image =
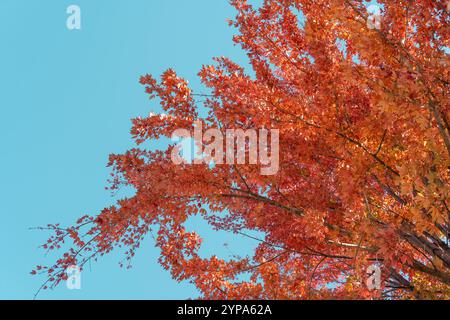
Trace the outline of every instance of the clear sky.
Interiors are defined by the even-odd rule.
[[[30,299],[44,279],[33,277],[28,273],[37,265],[53,263],[54,256],[44,257],[38,246],[46,240],[48,234],[40,231],[32,231],[28,228],[59,222],[68,225],[84,214],[95,214],[115,201],[104,188],[110,171],[106,166],[109,153],[120,153],[133,146],[129,133],[131,118],[149,113],[154,102],[150,102],[138,82],[140,74],[150,73],[157,76],[170,66],[189,80],[195,90],[201,90],[196,75],[202,64],[211,63],[214,56],[226,56],[243,63],[245,58],[239,47],[233,47],[231,36],[235,31],[227,26],[226,19],[234,17],[235,12],[226,0],[113,0],[44,0],[40,1],[18,0],[0,0],[0,178],[0,250],[0,299]],[[149,237],[135,258],[133,270],[119,269],[120,252],[111,254],[82,272],[82,290],[69,290],[63,285],[53,291],[45,291],[38,297],[42,299],[183,299],[197,295],[195,289],[188,283],[177,284],[157,263],[158,251],[153,245],[153,240]],[[244,252],[256,244],[250,240],[232,239],[228,234],[214,234],[200,223],[194,223],[207,238],[204,254],[215,252],[222,256]],[[81,30],[67,30],[66,25],[66,7],[76,3],[81,9]],[[229,242],[229,250],[222,245]]]

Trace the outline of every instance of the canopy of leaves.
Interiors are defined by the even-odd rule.
[[[449,157],[450,151],[449,102],[449,13],[447,2],[442,0],[380,1],[381,21],[379,29],[370,25],[367,3],[359,0],[267,0],[257,9],[244,0],[232,0],[238,14],[230,24],[239,30],[234,40],[247,53],[252,69],[251,76],[239,65],[224,57],[214,59],[216,64],[202,67],[199,76],[209,93],[201,100],[173,70],[168,70],[158,79],[146,74],[140,81],[151,98],[158,98],[165,114],[134,119],[131,133],[138,145],[124,154],[110,156],[110,166],[114,169],[113,190],[125,185],[134,187],[137,193],[94,216],[83,216],[72,228],[48,225],[55,233],[43,247],[49,250],[58,249],[71,238],[74,244],[52,267],[37,267],[32,273],[44,273],[48,278],[44,288],[53,287],[66,278],[65,269],[72,264],[82,265],[119,247],[127,247],[126,259],[131,259],[144,236],[152,230],[157,232],[156,243],[161,250],[160,262],[178,281],[187,280],[196,285],[204,299],[448,299],[450,294],[449,209]],[[204,130],[211,128],[270,128],[280,130],[280,169],[276,175],[260,175],[260,165],[174,165],[170,156],[173,147],[152,153],[141,146],[143,142],[170,136],[176,128],[192,130],[194,121],[202,121]],[[242,235],[250,230],[264,233],[252,256],[225,260],[214,256],[206,258],[200,256],[201,237],[185,229],[185,223],[192,215],[200,215],[214,228]],[[367,268],[375,263],[382,269],[382,288],[371,292],[366,286]],[[199,118],[199,108],[208,110],[208,117]]]

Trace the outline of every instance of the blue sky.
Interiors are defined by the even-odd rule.
[[[196,75],[202,64],[211,63],[214,56],[227,56],[239,62],[245,62],[245,58],[239,47],[234,47],[231,38],[234,32],[224,20],[234,17],[234,10],[226,0],[150,0],[71,0],[47,0],[43,1],[1,0],[0,5],[0,88],[0,138],[1,144],[0,171],[2,182],[0,186],[0,250],[0,299],[31,299],[43,279],[30,276],[29,272],[35,265],[52,263],[54,256],[45,257],[38,247],[48,237],[45,232],[28,230],[29,228],[54,223],[71,224],[82,214],[95,214],[115,201],[104,188],[110,171],[106,166],[109,153],[120,153],[133,146],[129,133],[131,118],[149,113],[157,105],[149,101],[138,82],[139,76],[148,73],[156,75],[171,67],[189,80],[194,90],[202,90]],[[45,291],[38,297],[42,299],[185,299],[196,295],[195,288],[187,283],[178,284],[157,264],[158,250],[153,247],[153,240],[149,237],[135,258],[133,270],[119,269],[120,252],[111,254],[82,272],[82,290],[69,290],[63,285],[53,291]],[[235,239],[224,233],[213,233],[200,223],[195,223],[206,238],[205,255],[216,251],[221,256],[248,251],[255,243],[249,240]],[[82,29],[69,31],[66,27],[66,9],[71,3],[81,7]],[[229,250],[222,245],[229,242]]]

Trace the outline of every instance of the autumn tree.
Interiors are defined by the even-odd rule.
[[[130,260],[146,234],[153,230],[157,232],[156,243],[161,250],[159,262],[178,281],[186,280],[196,285],[204,299],[369,299],[373,298],[424,299],[448,299],[450,294],[449,210],[450,203],[448,198],[450,141],[449,112],[449,6],[444,0],[379,1],[380,16],[373,17],[368,3],[358,0],[266,0],[257,8],[244,0],[232,0],[238,15],[229,23],[239,31],[234,40],[248,55],[251,71],[225,57],[215,58],[215,65],[203,66],[199,75],[205,87],[204,92],[193,92],[186,81],[169,69],[158,80],[149,75],[142,76],[140,82],[152,99],[158,99],[165,114],[133,119],[131,132],[137,146],[124,154],[109,156],[114,173],[111,189],[132,186],[137,193],[96,215],[81,217],[73,227],[47,226],[55,232],[44,248],[50,250],[60,248],[71,239],[71,248],[51,267],[39,267],[32,273],[44,273],[48,279],[44,287],[53,287],[66,278],[65,269],[74,263],[82,267],[87,261],[100,257],[119,247],[127,247],[126,259]],[[172,143],[166,150],[148,151],[142,143],[168,137],[178,128],[193,130],[194,121],[202,121],[203,131],[212,128],[272,128],[280,131],[280,166],[276,175],[260,175],[260,165],[210,165],[174,164],[171,160]],[[229,231],[231,236],[253,237],[259,243],[251,256],[231,259],[199,256],[201,237],[185,229],[185,222],[194,215],[200,215],[215,229]],[[371,291],[366,285],[367,269],[374,265],[381,268],[381,289]],[[207,109],[208,115],[200,118],[199,111]],[[264,237],[254,237],[251,231],[258,231]],[[379,25],[370,20],[379,19]]]

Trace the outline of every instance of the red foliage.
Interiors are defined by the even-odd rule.
[[[448,245],[449,217],[448,197],[450,134],[448,121],[449,107],[449,58],[444,49],[449,41],[449,15],[445,1],[418,0],[413,2],[384,1],[380,29],[368,27],[366,5],[360,0],[266,0],[261,8],[255,9],[244,0],[233,0],[238,15],[232,23],[240,32],[234,39],[248,54],[254,76],[248,75],[242,67],[226,58],[217,58],[215,65],[203,67],[198,75],[210,92],[202,106],[210,112],[206,118],[198,119],[196,96],[173,70],[166,71],[159,82],[148,74],[139,80],[151,98],[158,97],[165,114],[134,119],[131,132],[138,145],[145,141],[170,136],[176,128],[192,129],[194,121],[201,120],[204,128],[271,128],[280,130],[280,171],[272,176],[261,176],[259,165],[174,165],[170,158],[171,149],[153,152],[137,147],[121,155],[110,155],[110,165],[115,171],[112,190],[124,185],[135,187],[136,195],[100,212],[97,217],[82,217],[73,228],[63,229],[56,225],[48,226],[56,233],[43,248],[57,249],[71,236],[74,245],[50,269],[38,267],[38,273],[47,273],[52,287],[65,278],[65,269],[74,263],[82,267],[90,259],[105,255],[118,246],[126,247],[128,261],[151,228],[157,231],[156,243],[161,250],[160,262],[176,280],[188,280],[195,284],[205,299],[435,298],[449,298],[450,258]],[[254,229],[266,234],[251,257],[228,260],[201,257],[198,252],[201,242],[198,234],[186,231],[184,224],[192,215],[200,215],[216,228],[238,234]],[[376,262],[382,267],[382,289],[370,292],[365,284],[367,268]],[[304,23],[299,21],[300,10],[304,15]]]

